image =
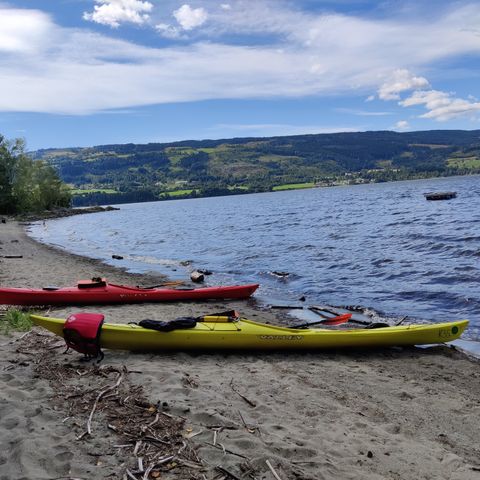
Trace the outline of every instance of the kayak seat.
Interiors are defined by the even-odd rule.
[[[106,278],[94,277],[90,280],[79,280],[76,286],[80,289],[92,288],[105,287],[107,284]]]

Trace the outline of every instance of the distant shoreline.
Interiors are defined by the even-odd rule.
[[[480,176],[480,173],[471,173],[473,174],[439,176],[416,178],[403,178],[394,180],[357,183],[343,183],[328,185],[314,185],[302,187],[276,189],[260,191],[238,191],[230,193],[222,192],[217,195],[174,195],[167,197],[153,199],[151,198],[143,200],[123,201],[119,203],[109,200],[106,193],[105,202],[100,203],[103,205],[123,205],[137,203],[143,203],[158,202],[180,200],[191,200],[205,198],[219,198],[227,196],[234,196],[273,193],[278,193],[287,191],[302,190],[307,190],[319,188],[340,188],[384,184],[404,182],[413,182],[420,181],[439,180],[451,178],[471,177]],[[96,205],[86,205],[84,206],[78,205],[71,208],[96,208]],[[60,215],[64,217],[69,215]]]

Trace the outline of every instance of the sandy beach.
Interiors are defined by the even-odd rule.
[[[35,327],[31,333],[0,337],[0,480],[27,479],[82,479],[125,478],[258,480],[383,479],[443,479],[466,480],[480,479],[480,363],[451,348],[395,348],[376,351],[328,352],[301,354],[136,354],[108,351],[100,366],[79,361],[82,356],[75,352],[64,353],[62,341]],[[22,258],[0,258],[0,285],[30,287],[73,285],[79,279],[103,276],[113,282],[137,285],[157,284],[166,279],[158,275],[134,275],[91,259],[71,255],[33,241],[24,232],[24,226],[12,221],[0,225],[0,256],[22,254]],[[107,321],[125,323],[146,318],[171,319],[184,315],[196,315],[233,308],[249,318],[274,322],[275,315],[251,301],[52,308],[47,313],[61,318],[76,311],[104,312]],[[90,414],[92,433],[86,434]]]

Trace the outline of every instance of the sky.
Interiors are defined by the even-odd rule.
[[[377,130],[480,129],[480,1],[418,0],[414,1],[314,0],[37,0],[0,1],[0,134],[10,139],[24,137],[28,150],[126,143],[166,142],[183,140]]]

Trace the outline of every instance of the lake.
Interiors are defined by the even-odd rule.
[[[388,317],[399,318],[404,316],[427,321],[441,321],[470,318],[472,325],[466,338],[479,339],[480,332],[480,176],[468,176],[343,187],[323,188],[234,196],[121,205],[120,210],[39,222],[31,227],[31,235],[40,241],[58,246],[71,252],[99,259],[137,272],[158,271],[176,279],[185,279],[194,267],[214,271],[207,279],[209,285],[259,281],[261,287],[256,295],[261,303],[297,304],[300,297],[305,296],[307,304],[358,305],[371,308]],[[446,201],[426,201],[423,194],[431,191],[458,191],[457,198]],[[123,255],[124,261],[112,260],[112,254]],[[277,276],[271,272],[286,272],[288,276]]]

